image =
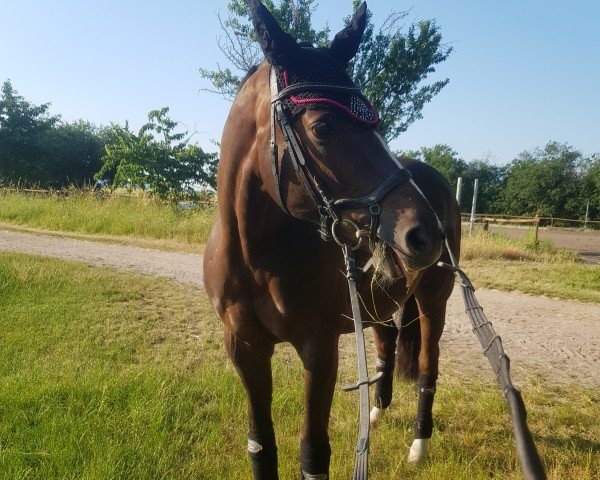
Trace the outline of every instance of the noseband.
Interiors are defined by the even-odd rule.
[[[384,197],[393,189],[411,180],[411,175],[409,171],[397,163],[398,170],[384,181],[371,193],[362,197],[352,198],[333,199],[328,193],[323,183],[308,163],[301,146],[292,127],[290,119],[283,105],[283,100],[296,93],[310,91],[344,93],[360,93],[360,89],[356,87],[307,82],[296,83],[279,90],[276,71],[272,66],[270,72],[271,106],[271,134],[270,147],[273,177],[275,182],[275,201],[286,214],[291,215],[282,200],[278,160],[278,149],[276,141],[275,122],[278,122],[284,139],[295,171],[302,184],[316,206],[320,216],[319,229],[322,240],[329,240],[333,237],[340,244],[335,233],[335,226],[342,221],[353,223],[349,220],[340,219],[339,210],[353,208],[359,209],[368,208],[371,216],[369,236],[371,240],[371,247],[376,236],[379,223],[380,204]],[[352,248],[358,248],[362,241],[359,237],[359,243]]]

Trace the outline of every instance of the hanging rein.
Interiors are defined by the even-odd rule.
[[[382,200],[393,189],[407,182],[412,182],[410,172],[396,162],[398,170],[385,180],[371,194],[356,198],[334,199],[329,195],[326,188],[307,160],[293,130],[290,119],[283,105],[283,100],[298,92],[360,93],[360,89],[355,87],[304,82],[291,85],[279,90],[276,70],[271,66],[270,75],[271,103],[270,137],[270,151],[273,177],[275,184],[275,200],[284,213],[291,215],[282,200],[275,123],[279,124],[294,170],[319,212],[319,232],[322,239],[328,241],[332,239],[341,247],[343,252],[356,337],[358,372],[358,381],[342,389],[346,391],[359,390],[360,405],[359,414],[359,434],[353,480],[366,480],[368,475],[369,431],[369,386],[381,378],[382,372],[369,379],[368,373],[363,327],[357,290],[360,269],[356,265],[355,251],[360,248],[365,237],[369,238],[372,251],[377,232]],[[446,247],[453,265],[438,262],[438,266],[451,269],[460,280],[467,313],[488,359],[502,386],[510,408],[522,470],[526,480],[542,480],[546,478],[541,461],[526,423],[525,407],[519,392],[511,383],[509,372],[509,360],[503,349],[500,337],[494,331],[474,296],[474,287],[458,266],[446,240]],[[365,231],[348,218],[343,218],[338,212],[343,209],[368,209],[370,216],[369,230]],[[355,229],[357,240],[354,244],[345,242],[337,232],[342,223]]]
[[[323,240],[333,240],[342,247],[344,258],[356,338],[358,373],[358,380],[355,384],[342,388],[346,391],[359,390],[360,401],[359,418],[359,436],[354,473],[354,480],[366,480],[368,476],[369,431],[370,425],[369,386],[377,381],[383,373],[382,372],[369,379],[368,372],[363,327],[357,290],[359,272],[354,253],[362,244],[364,238],[369,237],[372,246],[377,234],[381,209],[379,204],[391,190],[411,180],[411,173],[397,162],[398,170],[385,180],[371,193],[362,197],[339,199],[333,199],[307,160],[292,128],[290,119],[284,109],[282,101],[292,94],[304,91],[361,93],[359,88],[306,82],[294,84],[279,90],[276,71],[271,67],[270,74],[271,102],[271,133],[270,148],[273,176],[275,183],[275,199],[282,210],[289,215],[289,212],[282,200],[275,124],[277,120],[287,147],[295,172],[314,203],[319,213],[319,232]],[[356,209],[369,209],[370,223],[368,232],[361,230],[352,220],[341,217],[338,211],[351,208]],[[355,244],[350,244],[341,239],[337,230],[343,223],[355,229],[357,240]]]

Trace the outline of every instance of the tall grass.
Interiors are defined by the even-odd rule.
[[[0,254],[0,479],[174,479],[250,479],[250,467],[246,452],[246,404],[244,390],[222,347],[222,328],[202,290],[166,280],[115,272],[86,265],[24,255]],[[394,402],[384,422],[372,433],[371,476],[374,480],[395,478],[452,480],[521,479],[511,435],[509,415],[497,385],[455,375],[441,377],[434,407],[435,423],[433,458],[420,468],[408,468],[405,459],[411,440],[416,404],[415,386],[396,383]],[[529,422],[551,479],[600,479],[600,399],[597,391],[576,387],[551,387],[533,377],[524,389]],[[296,478],[299,470],[298,450],[303,408],[302,367],[292,349],[282,345],[275,354],[273,410],[278,441],[281,479]],[[356,439],[357,396],[336,391],[331,419],[332,478],[350,478]],[[354,360],[340,365],[340,384],[354,380]],[[443,356],[442,361],[450,364],[453,359]]]
[[[517,240],[493,233],[478,232],[471,236],[464,235],[462,242],[461,265],[471,278],[477,288],[491,288],[506,291],[517,291],[530,294],[600,303],[600,266],[582,265],[576,252],[564,249],[557,249],[548,241],[535,242],[531,232],[522,240]]]
[[[555,248],[550,241],[544,240],[535,241],[533,232],[529,231],[523,240],[517,240],[495,233],[478,230],[470,236],[463,230],[461,256],[461,261],[480,260],[498,260],[521,261],[573,263],[578,261],[578,254],[573,251]]]
[[[74,189],[60,195],[27,195],[17,192],[3,190],[0,194],[0,221],[26,226],[58,231],[167,240],[190,245],[201,245],[206,242],[215,214],[215,207],[199,208],[192,210],[180,210],[176,205],[143,195],[122,195],[116,194],[99,196],[92,191]]]

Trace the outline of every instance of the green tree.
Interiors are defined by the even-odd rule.
[[[183,193],[192,193],[196,187],[201,185],[215,187],[217,155],[213,153],[205,153],[198,145],[188,143],[187,132],[173,133],[178,124],[167,116],[169,109],[166,107],[159,110],[151,111],[148,115],[148,122],[142,126],[137,135],[130,130],[128,124],[123,127],[114,124],[112,131],[115,140],[105,146],[106,154],[102,159],[103,165],[95,178],[100,181],[110,184],[112,188],[125,187],[130,190],[135,189],[149,190],[161,198],[177,198]]]
[[[543,149],[538,148],[531,152],[526,151],[521,153],[510,165],[503,194],[503,204],[505,213],[517,215],[533,215],[567,217],[567,218],[580,217],[585,213],[584,180],[585,173],[588,169],[589,159],[583,156],[581,152],[568,145],[550,141]]]
[[[587,167],[588,167],[584,173],[584,201],[586,205],[588,201],[590,206],[589,218],[595,220],[600,220],[600,153],[596,153],[588,157]]]
[[[2,84],[0,103],[0,180],[4,183],[18,183],[25,185],[45,184],[47,179],[45,161],[48,157],[47,136],[58,121],[59,117],[48,114],[50,104],[35,105],[29,102],[15,91],[9,79]]]
[[[80,120],[72,123],[59,123],[47,132],[44,141],[45,149],[45,179],[39,181],[47,186],[60,187],[71,185],[81,186],[92,184],[94,180],[94,175],[98,172],[102,165],[101,159],[104,154],[104,142],[101,129],[86,121]]]
[[[506,184],[506,179],[508,170],[508,166],[496,166],[485,160],[475,160],[468,162],[466,172],[463,173],[463,184],[461,198],[461,212],[470,212],[472,203],[472,199],[475,179],[479,180],[478,196],[477,201],[477,213],[503,213],[502,194]]]
[[[461,199],[460,206],[462,212],[470,212],[475,179],[479,179],[479,185],[477,207],[477,212],[492,213],[501,213],[502,205],[501,199],[506,180],[507,167],[496,166],[485,160],[476,160],[469,162],[464,161],[451,147],[445,144],[438,144],[433,147],[423,147],[417,151],[407,151],[401,153],[405,156],[423,161],[434,167],[446,178],[452,189],[456,191],[458,178],[462,177]]]
[[[406,34],[401,33],[402,21],[407,17],[405,13],[392,12],[382,26],[376,30],[368,13],[368,22],[358,54],[349,66],[349,73],[378,111],[382,120],[379,129],[385,140],[390,141],[407,129],[409,125],[422,116],[421,112],[424,104],[428,102],[448,83],[448,78],[428,85],[422,85],[428,76],[435,71],[434,66],[444,61],[453,49],[443,44],[439,28],[434,21],[426,20],[410,26]],[[219,17],[224,34],[218,45],[232,67],[222,68],[218,66],[216,70],[200,69],[201,76],[212,84],[212,88],[207,90],[215,92],[229,99],[234,97],[244,74],[262,59],[262,52],[255,41],[246,0],[232,0],[228,5],[228,17],[224,20]],[[315,10],[315,0],[279,0],[277,4],[269,0],[265,4],[283,28],[300,41],[323,47],[329,42],[329,27],[316,31],[312,26],[312,15]],[[353,0],[354,11],[358,7],[359,1]]]
[[[444,176],[450,185],[452,189],[456,190],[457,178],[465,175],[468,168],[466,162],[457,155],[459,154],[446,144],[438,144],[433,147],[423,147],[417,151],[413,151],[399,152],[404,156],[420,160],[432,166]]]

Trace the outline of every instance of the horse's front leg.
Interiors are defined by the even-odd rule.
[[[297,349],[304,366],[305,400],[305,410],[300,449],[302,477],[306,480],[323,480],[329,478],[329,468],[331,452],[328,434],[329,419],[337,373],[338,361],[338,336],[327,333],[323,333],[305,343]]]
[[[225,344],[227,351],[241,378],[247,393],[249,426],[248,441],[248,452],[251,459],[253,475],[255,480],[278,480],[277,451],[271,413],[272,391],[271,359],[274,348],[271,344],[256,346],[238,339],[226,329],[225,334]]]
[[[395,360],[395,353],[396,339],[398,335],[398,330],[391,318],[388,322],[376,323],[372,325],[377,353],[376,371],[384,374],[375,384],[374,405],[370,413],[370,423],[373,428],[381,418],[391,402],[393,385],[393,375]]]
[[[417,414],[414,424],[414,439],[408,457],[409,463],[419,463],[428,456],[433,427],[432,410],[439,368],[439,343],[443,330],[445,321],[446,301],[438,298],[432,298],[415,294],[415,298],[419,311],[421,342],[418,363],[419,374],[418,379],[418,401]]]

